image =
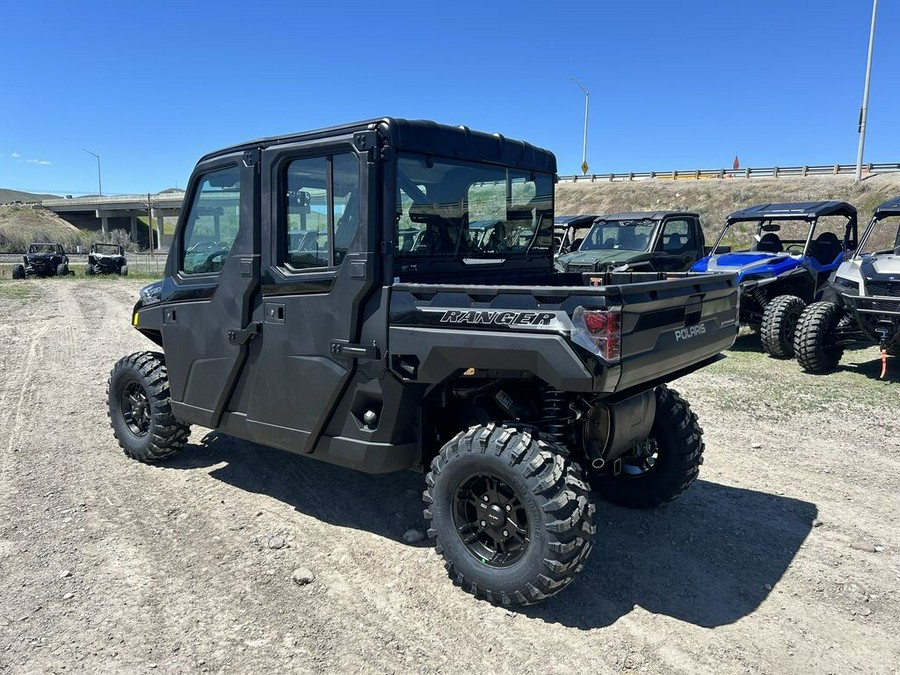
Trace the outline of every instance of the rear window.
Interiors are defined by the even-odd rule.
[[[398,186],[394,251],[401,258],[442,258],[467,257],[503,258],[537,250],[549,251],[552,244],[553,181],[551,175],[424,156],[406,154],[398,158]]]

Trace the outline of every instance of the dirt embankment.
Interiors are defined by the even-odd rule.
[[[643,210],[686,210],[699,212],[708,238],[719,232],[727,215],[737,210],[762,203],[801,202],[831,200],[847,201],[859,210],[860,228],[868,221],[874,207],[889,198],[900,196],[900,174],[881,174],[855,184],[852,176],[730,179],[678,180],[657,179],[627,182],[594,182],[559,183],[556,187],[556,215],[599,214]]]
[[[725,360],[674,383],[701,417],[707,448],[701,478],[680,500],[664,508],[641,513],[600,504],[596,548],[576,583],[548,602],[523,611],[507,611],[466,595],[449,582],[439,558],[425,543],[406,545],[402,537],[409,528],[422,528],[421,474],[369,476],[195,429],[185,451],[156,467],[133,462],[122,455],[107,425],[104,382],[119,356],[152,346],[130,327],[130,309],[141,282],[120,279],[106,283],[72,278],[0,283],[0,650],[2,673],[351,673],[650,673],[669,674],[818,673],[898,673],[900,660],[900,518],[900,358],[892,361],[889,381],[877,381],[879,363],[874,348],[848,353],[839,372],[826,377],[805,376],[794,363],[772,360],[759,353],[753,336],[743,337]],[[312,572],[313,582],[301,586],[291,578],[302,567]]]

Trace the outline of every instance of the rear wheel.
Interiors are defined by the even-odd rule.
[[[56,276],[67,276],[69,271],[66,263],[62,263],[56,266]]]
[[[703,461],[703,431],[689,405],[676,391],[662,385],[656,388],[656,413],[649,437],[622,458],[621,471],[617,474],[603,474],[593,477],[592,486],[601,498],[621,506],[632,508],[653,508],[674,500],[690,487],[699,475],[699,468]]]
[[[128,274],[128,266],[126,265],[122,265],[119,270],[120,277],[121,276],[127,276]]]
[[[24,265],[20,264],[16,264],[12,269],[12,279],[25,279],[26,275]]]
[[[762,347],[765,353],[777,358],[791,358],[794,354],[793,342],[795,329],[800,316],[807,305],[801,298],[791,295],[784,295],[775,298],[766,305],[762,318],[760,333]]]
[[[185,444],[190,431],[190,426],[177,420],[171,410],[170,397],[166,368],[163,355],[152,352],[139,352],[124,358],[115,364],[109,377],[107,391],[110,422],[115,436],[126,455],[138,460],[148,462],[162,459],[180,450]]]
[[[436,539],[435,549],[443,556],[450,578],[467,592],[497,604],[524,605],[536,603],[567,587],[580,571],[592,548],[594,506],[579,466],[568,459],[556,447],[539,440],[526,431],[509,426],[492,423],[474,426],[450,440],[432,462],[423,498],[426,503],[425,518],[430,521],[429,536]]]
[[[833,371],[837,366],[843,354],[843,349],[835,344],[835,330],[842,317],[843,312],[839,306],[830,302],[818,302],[809,306],[800,317],[795,334],[794,350],[797,360],[805,371],[817,374],[823,374]]]
[[[90,276],[95,274],[95,272],[92,265],[90,264],[86,264],[85,267],[84,272],[86,276]]]

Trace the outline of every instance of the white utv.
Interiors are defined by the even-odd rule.
[[[882,377],[886,374],[887,356],[900,354],[900,196],[878,205],[854,255],[837,267],[822,301],[809,305],[799,319],[795,333],[794,349],[797,360],[805,371],[820,374],[831,372],[836,368],[846,347],[862,343],[875,344],[882,350]]]

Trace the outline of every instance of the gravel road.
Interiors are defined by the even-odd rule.
[[[600,504],[596,548],[574,585],[545,604],[514,612],[477,601],[453,586],[428,542],[406,543],[403,534],[422,529],[421,474],[369,476],[195,429],[185,452],[155,467],[124,457],[109,431],[105,401],[106,374],[120,356],[152,346],[130,327],[130,310],[141,283],[125,279],[103,282],[69,278],[0,284],[0,672],[257,673],[285,672],[374,673],[895,673],[900,672],[900,533],[900,359],[894,359],[888,381],[876,380],[880,366],[874,348],[847,354],[840,372],[823,378],[802,374],[795,363],[766,359],[754,346],[755,335],[742,337],[727,359],[674,384],[689,399],[706,430],[707,451],[701,479],[678,501],[657,511],[635,512]]]

